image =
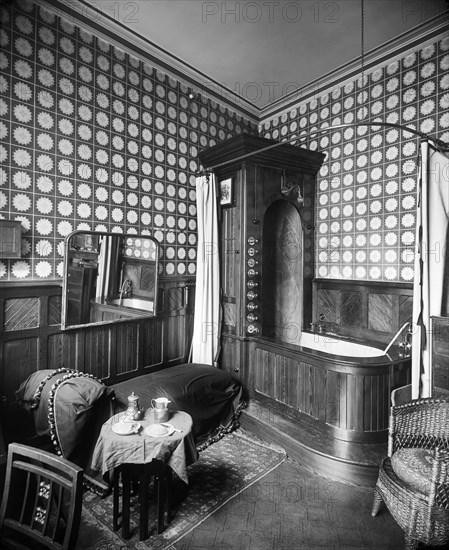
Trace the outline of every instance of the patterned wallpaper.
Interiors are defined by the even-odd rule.
[[[413,272],[419,140],[411,134],[397,129],[374,127],[353,127],[312,135],[317,128],[367,120],[406,125],[436,137],[449,144],[449,37],[445,37],[366,73],[362,84],[362,78],[328,90],[307,101],[300,102],[280,117],[262,122],[260,129],[264,137],[279,140],[290,139],[296,136],[311,136],[300,143],[311,149],[326,152],[327,156],[318,178],[316,221],[316,277],[376,281],[409,282],[413,281]]]
[[[75,228],[153,235],[161,245],[161,275],[195,274],[196,253],[196,213],[194,183],[198,151],[241,132],[258,133],[254,125],[216,102],[200,97],[190,101],[187,86],[122,50],[27,0],[19,0],[11,10],[2,9],[0,36],[0,217],[22,221],[22,259],[0,261],[0,281],[62,278],[63,238]],[[407,282],[412,281],[419,140],[397,129],[354,127],[313,136],[313,129],[368,119],[408,125],[449,142],[449,38],[443,38],[366,73],[363,87],[361,79],[325,90],[273,120],[262,121],[259,134],[277,140],[308,135],[304,146],[328,153],[319,175],[316,218],[316,277],[325,278]]]
[[[161,245],[161,275],[190,275],[195,273],[196,239],[195,171],[199,168],[198,151],[241,132],[256,133],[258,127],[213,101],[201,97],[193,101],[188,98],[188,87],[131,55],[28,0],[20,0],[10,10],[2,9],[0,39],[0,217],[7,219],[20,220],[22,224],[22,259],[0,261],[0,281],[60,279],[63,273],[63,238],[76,229],[153,235]]]

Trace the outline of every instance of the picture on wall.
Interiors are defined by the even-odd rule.
[[[219,181],[219,199],[221,207],[227,207],[233,205],[233,179],[231,178]]]

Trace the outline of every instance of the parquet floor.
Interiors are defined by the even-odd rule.
[[[397,550],[403,548],[403,534],[384,507],[375,519],[371,517],[372,489],[357,487],[337,482],[315,475],[291,459],[287,459],[279,467],[225,505],[173,546],[170,550],[339,550],[367,549],[372,550]]]

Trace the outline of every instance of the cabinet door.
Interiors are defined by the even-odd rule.
[[[82,324],[90,322],[90,300],[94,297],[97,272],[97,268],[89,266],[70,266],[68,270],[67,290],[68,306],[68,319],[70,324]]]
[[[239,337],[228,335],[222,335],[221,344],[220,367],[225,370],[235,378],[239,379],[243,385],[246,385],[246,377],[248,370],[246,367],[247,363],[246,354],[247,356],[247,346],[248,342],[244,339]]]
[[[220,240],[220,271],[222,295],[223,317],[223,334],[239,334],[241,330],[241,322],[240,318],[241,310],[240,302],[242,271],[242,244],[241,240],[242,216],[241,194],[242,180],[242,173],[239,171],[219,177],[219,180],[233,177],[234,198],[232,207],[221,207]]]

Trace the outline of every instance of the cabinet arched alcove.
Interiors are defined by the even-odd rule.
[[[303,319],[303,279],[304,275],[303,264],[303,236],[302,223],[299,211],[290,201],[280,199],[274,202],[265,210],[263,222],[261,250],[262,256],[261,308],[262,335],[284,343],[299,344]]]

